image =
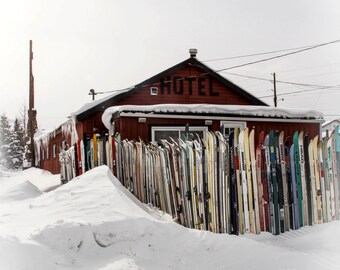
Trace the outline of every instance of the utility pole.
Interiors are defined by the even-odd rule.
[[[274,107],[277,107],[277,101],[276,86],[276,75],[274,71],[273,75],[273,79],[274,89]]]
[[[35,167],[35,153],[34,140],[34,136],[36,125],[36,112],[34,108],[34,78],[32,70],[33,51],[32,48],[32,40],[30,40],[29,43],[29,103],[28,118],[28,122],[29,128],[28,128],[30,143],[31,167]]]

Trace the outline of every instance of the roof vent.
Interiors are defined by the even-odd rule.
[[[192,49],[189,49],[190,57],[193,57],[191,58],[196,57],[198,50],[194,48],[190,48]]]

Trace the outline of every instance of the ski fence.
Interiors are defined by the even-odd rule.
[[[242,130],[236,129],[226,136],[219,132],[207,131],[203,139],[195,135],[189,139],[165,140],[147,143],[142,141],[122,140],[119,133],[112,136],[95,135],[85,140],[80,140],[68,150],[60,152],[61,178],[63,183],[97,166],[107,164],[120,182],[143,203],[157,207],[170,215],[179,223],[187,227],[219,233],[240,234],[267,231],[276,235],[292,229],[339,220],[340,202],[339,192],[340,156],[337,134],[333,133],[329,138],[321,139],[317,136],[312,138],[302,132],[295,131],[293,139],[284,139],[283,132],[271,130],[268,134],[258,133],[258,144],[254,145],[255,132],[246,128]]]

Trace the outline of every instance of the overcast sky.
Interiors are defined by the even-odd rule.
[[[97,91],[108,91],[125,88],[136,84],[184,60],[189,57],[188,48],[198,48],[198,59],[202,61],[309,46],[340,39],[340,0],[287,0],[283,1],[263,0],[233,1],[225,0],[175,0],[167,1],[151,0],[115,1],[103,0],[59,1],[39,0],[0,0],[0,94],[0,113],[6,113],[10,118],[14,118],[28,102],[28,87],[29,39],[33,40],[33,49],[34,53],[33,70],[35,78],[35,104],[38,114],[38,124],[40,129],[51,129],[64,122],[69,114],[92,100],[88,93],[91,88]],[[277,83],[278,94],[305,91],[279,97],[278,106],[285,107],[315,109],[324,113],[327,120],[340,117],[340,42],[301,53],[257,64],[232,69],[219,73],[224,76],[267,103],[273,105],[272,98],[264,96],[272,95],[273,83],[267,81],[237,76],[231,73],[272,80],[272,72],[276,72],[276,80],[333,87],[325,89],[309,91],[312,87],[297,85]],[[204,62],[210,67],[217,70],[293,51],[285,51],[280,53],[233,59]]]

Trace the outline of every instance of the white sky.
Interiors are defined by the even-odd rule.
[[[40,129],[55,127],[65,120],[68,115],[90,101],[89,90],[104,91],[125,88],[138,83],[189,57],[188,48],[198,48],[198,59],[202,61],[212,59],[312,45],[340,39],[340,0],[296,0],[276,1],[268,0],[248,1],[243,0],[228,1],[176,0],[168,1],[150,0],[112,1],[104,0],[100,1],[84,0],[80,1],[14,0],[0,0],[0,31],[1,35],[0,50],[0,113],[5,113],[13,119],[22,110],[24,102],[28,105],[28,86],[29,40],[32,39],[34,55],[33,70],[35,78],[35,106],[38,112],[38,124]],[[272,79],[271,73],[276,72],[277,80],[323,85],[340,85],[340,42],[295,55],[227,71],[243,75]],[[339,116],[340,86],[328,89],[284,96],[284,101],[279,101],[278,106],[321,110],[328,120]],[[271,82],[239,77],[221,72],[225,76],[251,93],[259,97],[270,95],[273,87]],[[206,62],[214,70],[224,68],[276,55],[275,54],[231,60]],[[277,83],[278,94],[309,89],[311,88]],[[261,99],[272,106],[272,98]]]

